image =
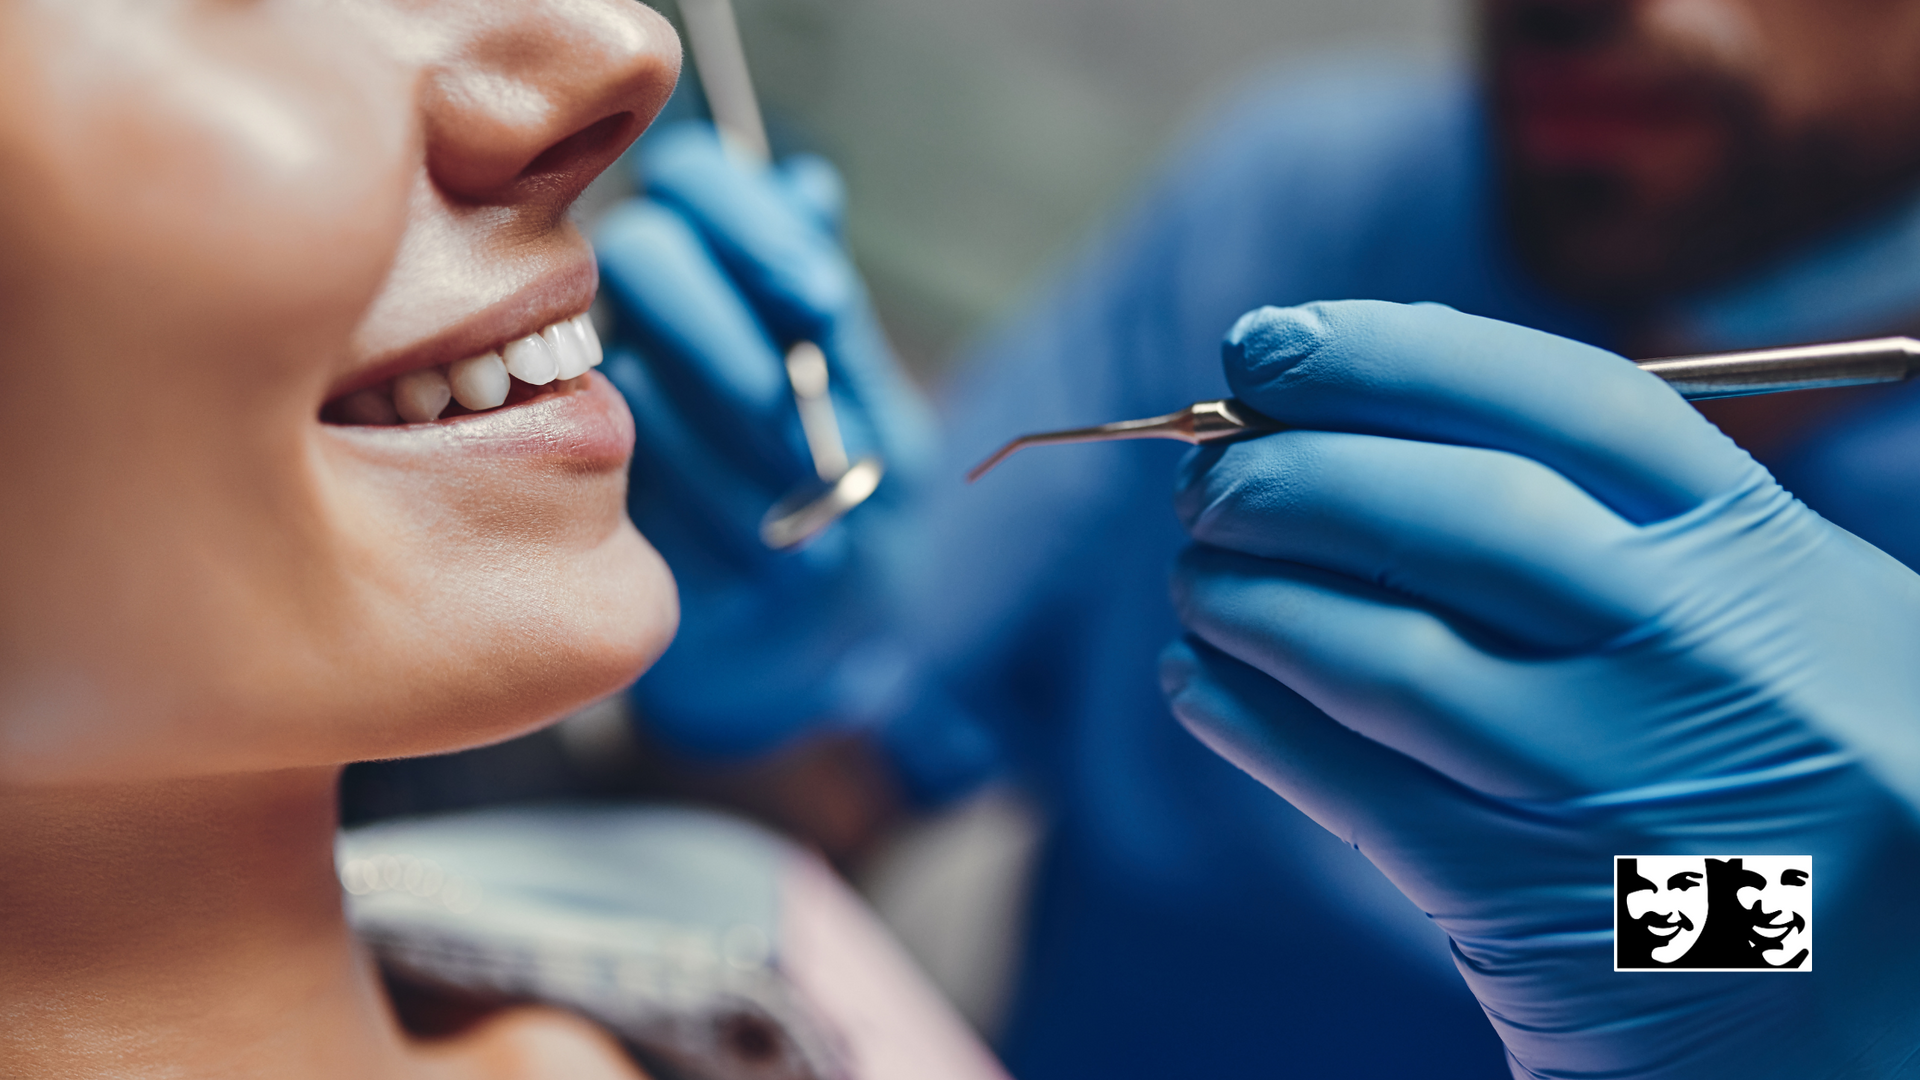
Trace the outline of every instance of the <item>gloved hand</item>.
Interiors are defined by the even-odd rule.
[[[886,654],[888,603],[911,543],[907,505],[933,451],[930,415],[892,361],[856,273],[837,238],[841,191],[837,176],[823,160],[805,155],[766,169],[731,157],[706,123],[689,123],[650,134],[641,150],[647,194],[613,210],[595,234],[604,288],[616,316],[604,370],[631,405],[639,429],[628,503],[633,520],[670,563],[682,595],[682,624],[673,646],[633,690],[651,734],[685,753],[732,756],[762,751],[825,718],[856,719],[898,688],[900,659]],[[805,338],[821,346],[829,362],[833,403],[851,457],[878,452],[888,468],[876,494],[797,552],[771,552],[757,537],[768,507],[815,474],[784,366],[786,348]]]
[[[1920,1056],[1920,577],[1806,509],[1659,381],[1600,349],[1436,307],[1350,302],[1251,312],[1234,327],[1225,349],[1228,381],[1241,400],[1297,429],[1192,455],[1176,503],[1198,545],[1182,556],[1173,591],[1190,635],[1163,657],[1163,682],[1177,716],[1198,736],[1367,856],[1453,938],[1457,964],[1508,1047],[1516,1075],[1546,1077],[1812,1077],[1910,1075]],[[1808,971],[1614,972],[1612,855],[1811,855],[1818,943]]]

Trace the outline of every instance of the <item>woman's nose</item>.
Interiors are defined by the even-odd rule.
[[[680,72],[680,47],[675,33],[662,17],[636,0],[448,0],[452,17],[439,23],[447,32],[423,72],[422,103],[428,170],[436,185],[453,198],[477,204],[552,203],[556,216],[641,133],[669,96]]]

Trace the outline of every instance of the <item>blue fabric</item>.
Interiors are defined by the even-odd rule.
[[[1183,539],[1168,498],[1180,446],[1155,442],[1067,447],[1018,454],[973,488],[958,475],[1012,434],[1158,413],[1228,392],[1218,368],[1221,333],[1249,308],[1345,297],[1434,302],[1605,346],[1617,344],[1607,318],[1548,297],[1506,253],[1486,130],[1470,78],[1359,68],[1272,80],[1256,87],[1178,153],[1131,216],[1075,265],[1028,315],[980,346],[945,399],[952,453],[935,491],[934,547],[921,562],[915,629],[924,655],[943,657],[950,691],[995,731],[1015,774],[1044,801],[1051,823],[1019,992],[1002,1050],[1022,1080],[1089,1077],[1500,1076],[1507,1072],[1486,1020],[1446,958],[1442,936],[1356,854],[1179,731],[1159,693],[1154,658],[1177,629],[1164,582]],[[1872,222],[1808,259],[1789,258],[1713,295],[1676,300],[1667,322],[1699,349],[1881,330],[1893,296],[1920,297],[1920,251],[1890,280],[1884,247],[1857,239],[1890,233],[1912,250],[1920,238]],[[1872,428],[1824,453],[1810,448],[1801,473],[1845,488],[1856,457],[1871,453],[1890,484],[1919,474],[1918,391]],[[1784,311],[1778,297],[1817,289],[1842,271],[1882,283],[1851,324],[1812,302]],[[1810,500],[1862,535],[1886,544],[1882,522],[1920,514],[1853,506],[1846,494],[1820,491]],[[1907,550],[1920,554],[1920,531],[1908,530]]]
[[[1911,326],[1920,285],[1920,193],[1873,214],[1722,287],[1676,301],[1668,316],[1667,331],[1696,348],[1718,350],[1753,348],[1862,335]]]
[[[1920,434],[1920,383],[1909,384],[1855,411],[1788,454],[1774,468],[1781,482],[1824,516],[1911,566],[1920,568]]]

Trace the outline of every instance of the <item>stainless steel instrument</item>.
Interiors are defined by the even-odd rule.
[[[831,401],[827,358],[816,343],[802,340],[789,345],[785,365],[818,481],[804,482],[770,508],[760,523],[760,538],[768,547],[778,550],[794,547],[820,532],[872,495],[885,472],[884,461],[874,454],[849,462]],[[680,8],[703,91],[713,119],[725,144],[736,154],[763,165],[770,160],[770,146],[756,98],[730,0],[681,0]]]
[[[1638,367],[1667,381],[1682,397],[1697,400],[1904,381],[1920,367],[1920,340],[1908,337],[1883,338],[1750,351],[1659,358],[1638,362]],[[1140,439],[1171,439],[1196,444],[1252,437],[1286,429],[1284,425],[1234,399],[1201,402],[1162,416],[1023,436],[1009,442],[967,474],[972,483],[1019,450],[1033,446]]]

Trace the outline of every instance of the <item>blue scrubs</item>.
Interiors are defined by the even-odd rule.
[[[1446,939],[1366,861],[1188,736],[1171,718],[1156,683],[1156,654],[1179,632],[1166,593],[1167,565],[1185,539],[1169,508],[1177,443],[1106,444],[1026,451],[971,488],[957,476],[1013,434],[1156,414],[1226,393],[1217,350],[1234,318],[1254,306],[1343,298],[1432,301],[1609,346],[1616,338],[1605,317],[1547,296],[1510,258],[1502,238],[1485,120],[1470,77],[1349,68],[1260,84],[1177,154],[1134,214],[1076,265],[1026,316],[982,345],[946,398],[952,455],[935,498],[912,627],[952,702],[997,739],[1004,767],[1042,803],[1051,827],[1033,899],[1025,964],[1002,1051],[1021,1080],[1324,1077],[1506,1077],[1499,1043],[1454,970]],[[1905,208],[1721,294],[1678,302],[1669,321],[1706,348],[1877,331],[1920,304],[1920,212]],[[1900,454],[1920,428],[1920,390],[1881,407],[1862,434],[1816,443],[1795,459],[1810,503],[1898,554],[1919,554],[1920,499],[1891,516],[1873,507],[1920,477],[1920,453]],[[954,711],[903,717],[889,735],[908,767],[937,768],[942,746],[979,744],[956,735]],[[1862,459],[1880,462],[1874,491],[1847,488]],[[1837,282],[1852,308],[1816,301]]]

